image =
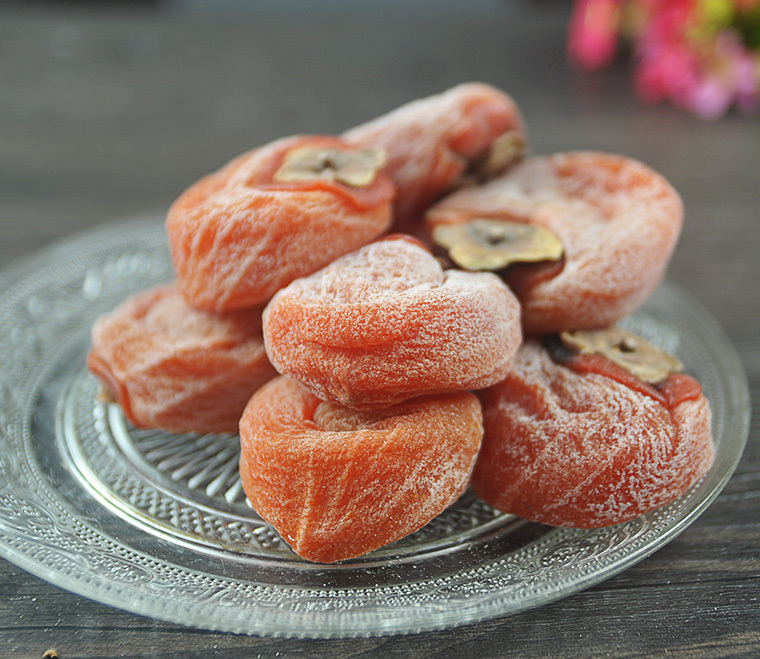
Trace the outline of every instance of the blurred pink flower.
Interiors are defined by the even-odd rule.
[[[701,68],[702,74],[696,85],[689,90],[684,106],[695,114],[705,119],[716,119],[724,115],[735,101],[740,108],[749,111],[759,102],[760,88],[758,77],[758,66],[754,57],[743,45],[735,32],[724,29],[710,45],[710,49],[704,55]]]
[[[591,69],[597,69],[609,65],[613,60],[616,54],[620,22],[619,10],[622,0],[581,0],[575,3],[571,17],[568,32],[568,53],[572,62],[584,68]]]
[[[646,102],[653,104],[662,102],[669,99],[681,100],[697,82],[697,64],[695,56],[679,42],[665,43],[641,43],[634,68],[634,84],[636,93]]]
[[[707,120],[720,118],[733,106],[745,112],[760,111],[760,56],[749,44],[754,25],[760,26],[760,0],[630,0],[626,3],[621,0],[576,0],[568,36],[568,51],[573,62],[587,68],[599,68],[608,64],[614,59],[619,36],[623,30],[632,38],[634,59],[633,66],[634,87],[636,94],[647,103],[669,102]],[[626,14],[628,24],[620,17]],[[754,46],[760,51],[760,43]]]
[[[697,81],[693,87],[689,88],[680,105],[697,116],[707,120],[714,120],[724,115],[733,101],[733,91],[725,80],[715,77],[705,77]]]

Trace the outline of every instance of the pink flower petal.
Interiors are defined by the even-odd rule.
[[[591,69],[598,69],[610,64],[616,55],[619,26],[619,6],[622,0],[578,0],[574,6],[568,30],[568,56],[572,62],[584,68]]]
[[[707,120],[714,120],[719,118],[727,112],[733,100],[733,95],[731,89],[725,86],[718,78],[706,78],[690,90],[686,103],[686,108],[701,118]]]

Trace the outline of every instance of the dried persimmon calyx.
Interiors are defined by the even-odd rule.
[[[450,258],[458,266],[468,270],[500,271],[515,263],[531,263],[545,261],[558,261],[562,259],[564,252],[563,244],[556,235],[543,227],[534,224],[489,218],[475,218],[467,222],[452,224],[440,224],[433,229],[432,239],[435,244],[447,250]]]
[[[478,182],[482,182],[492,179],[505,171],[513,164],[522,158],[527,153],[527,142],[524,132],[516,130],[510,130],[495,138],[485,155],[473,163],[465,177],[473,179]]]
[[[594,330],[565,331],[560,333],[560,340],[565,347],[581,354],[596,354],[604,356],[649,384],[659,384],[669,376],[683,371],[683,365],[677,358],[654,346],[635,334],[617,326]]]
[[[528,144],[524,133],[519,130],[510,130],[503,133],[494,139],[485,153],[471,161],[468,167],[454,183],[451,189],[455,189],[466,186],[482,184],[504,173],[509,167],[523,158],[528,150]]]
[[[378,173],[386,164],[386,157],[383,151],[378,149],[353,150],[316,146],[306,146],[294,149],[287,154],[282,164],[273,177],[278,183],[323,180],[337,182],[353,187],[366,187],[372,184]]]

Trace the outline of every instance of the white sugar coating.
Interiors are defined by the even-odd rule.
[[[392,404],[415,395],[459,389],[477,389],[495,383],[505,375],[520,342],[519,305],[507,287],[491,273],[443,272],[435,258],[425,249],[404,239],[381,241],[353,253],[309,277],[298,280],[278,293],[264,311],[264,334],[267,353],[278,371],[297,379],[320,398],[359,408]]]
[[[498,508],[548,524],[596,527],[620,522],[672,501],[707,471],[715,455],[711,438],[709,405],[704,397],[683,401],[672,412],[660,401],[600,374],[580,374],[555,363],[544,348],[532,341],[522,345],[509,376],[484,395],[486,438],[474,479],[475,490]]]
[[[299,276],[313,272],[337,257],[377,237],[388,227],[391,217],[389,204],[381,204],[377,209],[357,210],[334,193],[318,190],[272,190],[237,189],[229,190],[194,209],[193,213],[172,219],[170,230],[184,242],[173,247],[173,258],[182,290],[190,300],[206,308],[223,309],[262,303],[269,299],[277,290]]]
[[[448,188],[467,166],[469,159],[482,155],[496,137],[508,130],[523,131],[523,122],[516,104],[509,96],[491,86],[480,83],[464,83],[438,94],[405,104],[388,113],[344,133],[343,137],[349,141],[364,146],[384,149],[388,157],[387,169],[398,189],[397,212],[402,217],[416,210],[420,211]]]
[[[363,412],[322,402],[315,412],[315,419],[327,433],[341,433],[339,444],[352,447],[359,463],[367,460],[365,444],[372,444],[379,473],[371,488],[362,488],[379,522],[387,518],[387,509],[403,498],[412,496],[416,503],[417,527],[430,520],[463,493],[474,465],[482,435],[479,405],[467,406],[456,400],[449,400],[442,394],[432,406],[427,400],[418,406],[408,402],[371,412]],[[402,482],[395,483],[391,491],[382,476],[383,446],[406,445],[403,454],[416,456],[410,462]],[[342,524],[345,511],[337,511],[330,521],[318,520],[324,532],[329,533],[332,527]],[[314,434],[304,441],[314,441],[314,451],[325,450],[324,431],[321,436]],[[366,515],[361,503],[351,499],[346,501],[347,505]],[[343,485],[337,485],[340,491],[346,490],[350,479],[345,479]],[[387,459],[398,460],[397,456],[390,454]],[[324,474],[318,473],[315,478],[324,478]],[[341,481],[332,480],[333,486]],[[386,510],[380,504],[385,502]]]
[[[324,430],[332,432],[350,432],[368,428],[379,425],[383,425],[388,418],[399,414],[393,406],[373,411],[361,411],[327,402],[322,401],[314,411],[313,420],[318,426]]]
[[[147,332],[164,338],[177,350],[202,344],[206,345],[229,340],[234,337],[243,340],[256,336],[261,328],[260,314],[245,314],[245,322],[241,323],[241,315],[224,315],[214,314],[190,307],[181,296],[174,292],[157,298],[144,312],[135,314],[135,320],[142,324]]]
[[[526,328],[536,332],[604,326],[635,310],[651,293],[662,278],[679,235],[683,217],[682,203],[678,194],[663,177],[637,161],[619,156],[590,152],[580,152],[528,158],[513,167],[504,175],[482,186],[463,189],[450,195],[430,210],[427,216],[428,226],[459,221],[468,217],[499,217],[532,223],[547,228],[559,237],[565,249],[565,260],[562,272],[549,280],[529,285],[527,290],[519,290]]]
[[[119,400],[131,413],[139,425],[191,432],[233,431],[249,396],[276,373],[265,355],[259,310],[218,315],[196,310],[188,306],[172,285],[137,294],[109,313],[99,318],[93,326],[91,358],[104,365],[121,390],[112,392],[118,396],[125,395],[128,400]]]
[[[320,402],[288,378],[275,378],[252,398],[241,420],[241,476],[246,493],[258,513],[273,525],[300,555],[311,560],[330,562],[360,555],[415,531],[445,509],[465,490],[482,438],[482,419],[478,399],[466,392],[410,402],[375,413],[362,413]]]
[[[257,310],[231,313],[223,315],[210,313],[190,307],[172,285],[136,294],[109,313],[99,318],[93,326],[92,335],[93,345],[105,350],[122,344],[133,353],[128,356],[119,353],[125,367],[144,370],[149,369],[163,362],[166,358],[214,348],[241,355],[258,354],[263,347],[263,338],[261,334],[261,313]]]
[[[272,172],[286,151],[295,146],[337,142],[335,138],[292,137],[278,140],[239,157],[220,170],[206,177],[183,193],[172,205],[167,216],[167,228],[175,272],[181,293],[195,306],[214,311],[246,308],[266,302],[277,290],[297,277],[313,272],[336,258],[378,237],[388,228],[391,222],[392,187],[387,178],[378,178],[368,187],[372,192],[361,203],[340,191],[330,188],[271,185]]]
[[[405,292],[414,294],[416,289],[442,285],[444,279],[443,272],[439,264],[424,247],[406,239],[385,239],[368,245],[335,261],[311,277],[299,279],[292,284],[290,294],[297,294],[305,302],[323,305],[334,305],[379,302]]]

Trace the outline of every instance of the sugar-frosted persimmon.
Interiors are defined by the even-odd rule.
[[[274,297],[264,311],[264,337],[268,355],[276,370],[301,382],[319,398],[359,409],[377,408],[419,395],[463,389],[479,389],[495,383],[506,375],[521,339],[518,302],[502,281],[493,274],[443,270],[440,264],[423,246],[410,238],[388,237],[345,256],[312,275],[296,280]]]
[[[248,307],[264,303],[280,288],[296,278],[313,272],[339,256],[369,242],[386,231],[392,220],[393,185],[382,169],[382,153],[361,150],[338,138],[300,136],[281,139],[244,154],[191,186],[170,207],[167,218],[168,237],[179,290],[193,306],[214,311]]]
[[[645,383],[604,357],[582,355],[560,364],[543,345],[530,340],[521,347],[512,370],[504,381],[481,393],[485,432],[483,446],[472,479],[473,490],[495,508],[530,520],[558,526],[599,527],[626,521],[675,500],[708,471],[714,458],[709,405],[694,377],[675,373],[656,386]]]
[[[216,315],[189,307],[173,286],[163,286],[136,295],[96,321],[92,329],[92,346],[87,359],[88,366],[122,407],[126,416],[137,426],[162,428],[177,432],[236,432],[241,414],[250,396],[265,382],[276,374],[266,356],[261,331],[261,309]]]
[[[387,171],[397,187],[398,195],[395,204],[396,230],[408,229],[413,232],[414,223],[420,224],[425,209],[442,195],[458,185],[471,174],[489,176],[491,168],[498,170],[502,156],[508,160],[525,146],[524,124],[517,105],[508,95],[484,83],[464,83],[438,94],[405,104],[388,113],[344,133],[343,137],[354,144],[383,149],[388,157]],[[495,144],[500,147],[502,153],[496,154]]]
[[[575,152],[528,158],[510,168],[505,174],[481,186],[464,188],[450,195],[428,211],[426,223],[430,233],[442,226],[468,223],[477,218],[531,224],[546,229],[557,237],[565,248],[561,261],[512,266],[503,273],[521,303],[525,330],[530,333],[548,333],[570,329],[605,327],[635,310],[654,290],[662,278],[679,235],[683,217],[683,207],[679,195],[663,177],[646,166],[630,158],[594,152]],[[495,244],[495,249],[507,248]]]
[[[412,400],[375,412],[360,412],[320,401],[290,378],[278,377],[266,384],[251,399],[240,422],[241,453],[240,470],[243,488],[255,510],[279,532],[298,555],[312,561],[328,563],[357,557],[410,534],[432,520],[464,492],[483,436],[479,401],[472,393],[460,392]]]

